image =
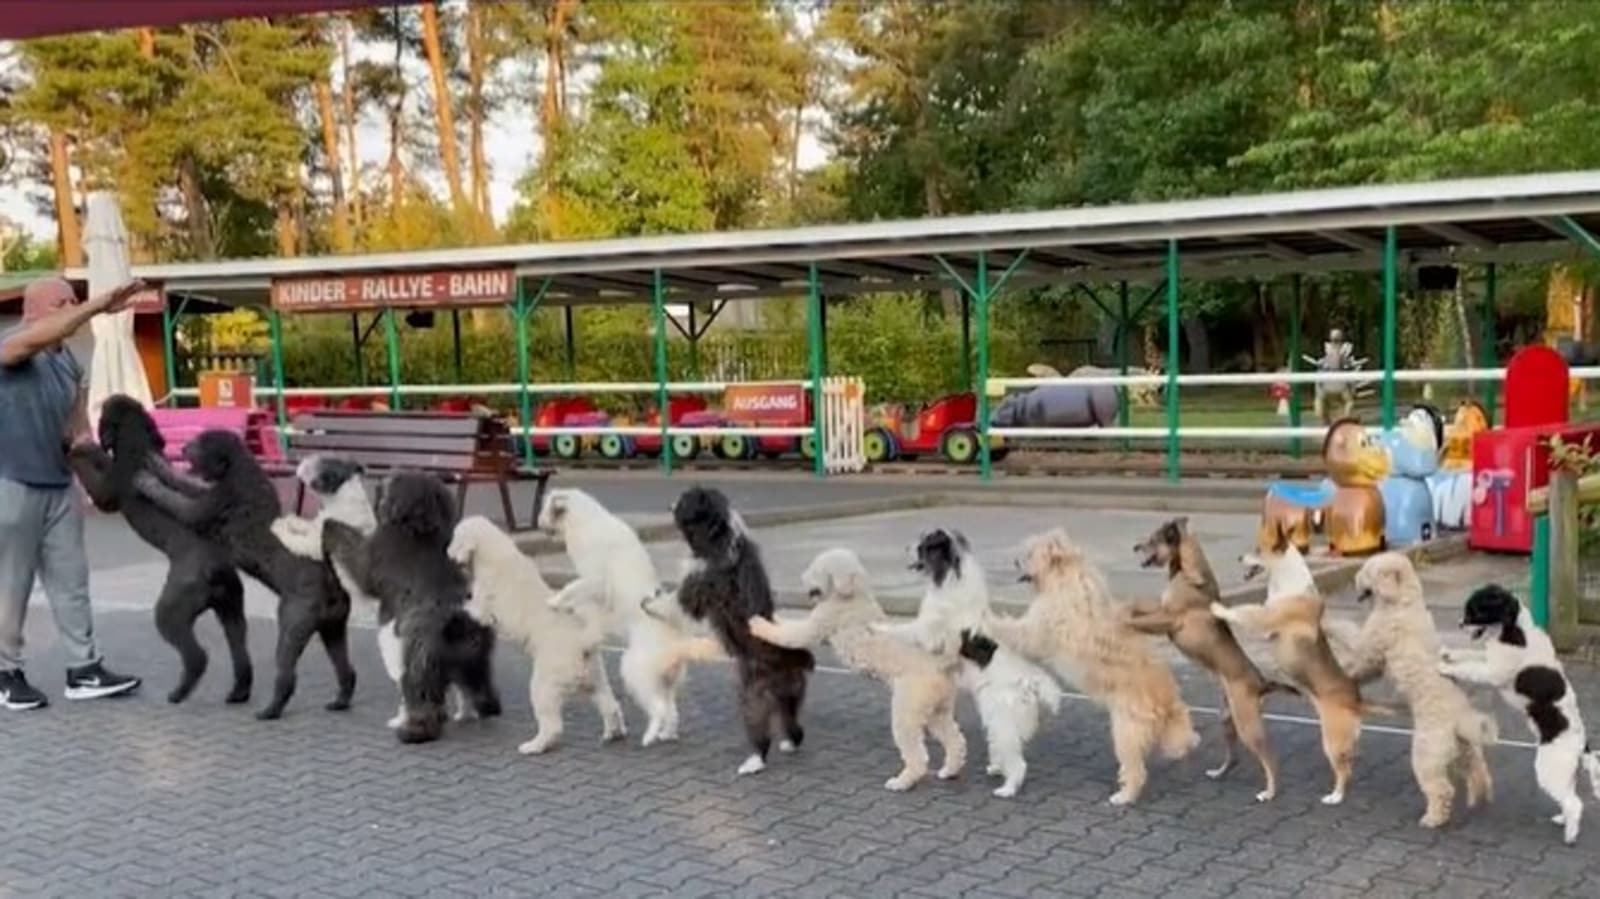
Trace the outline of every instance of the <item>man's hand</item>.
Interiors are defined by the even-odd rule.
[[[122,311],[134,297],[148,288],[147,283],[140,279],[134,278],[121,284],[107,292],[86,301],[85,305],[98,314],[107,314]]]

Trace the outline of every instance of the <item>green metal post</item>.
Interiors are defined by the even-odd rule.
[[[979,439],[980,478],[986,482],[992,478],[992,465],[989,432],[989,405],[988,384],[990,356],[989,351],[989,325],[990,287],[986,252],[977,252],[974,292],[976,297],[977,339],[977,369],[974,386],[977,392],[977,428]]]
[[[525,467],[532,468],[535,462],[534,437],[529,431],[533,424],[532,398],[530,390],[531,366],[528,324],[532,313],[548,289],[551,281],[546,277],[532,298],[528,298],[522,278],[515,281],[512,308],[516,333],[517,347],[519,394],[519,422],[522,430]]]
[[[823,348],[822,298],[819,272],[815,262],[808,265],[808,340],[810,363],[811,395],[813,414],[813,463],[814,475],[818,478],[825,478],[825,453],[822,379],[824,375]]]
[[[276,391],[275,406],[277,425],[276,431],[280,453],[286,453],[287,443],[285,430],[287,423],[285,390],[284,359],[281,320],[280,313],[275,309],[269,309],[269,329]]]
[[[565,377],[569,381],[576,381],[574,323],[574,315],[573,308],[570,304],[564,307],[565,351]]]
[[[819,318],[821,325],[821,350],[822,370],[825,377],[830,371],[828,348],[828,305],[826,295],[821,295],[819,301]]]
[[[1533,544],[1530,565],[1530,612],[1535,624],[1542,628],[1547,628],[1550,617],[1550,583],[1549,576],[1551,545],[1551,520],[1548,514],[1542,514],[1535,517],[1533,523]]]
[[[176,387],[175,330],[177,322],[170,308],[170,301],[163,292],[162,297],[164,369],[167,386],[167,395],[164,401],[168,407],[176,406]],[[275,321],[276,312],[272,313]]]
[[[701,335],[697,327],[697,314],[695,305],[691,302],[688,306],[688,335],[689,367],[691,375],[695,380],[699,380],[701,376],[698,347],[698,341]]]
[[[1117,327],[1115,334],[1115,348],[1120,375],[1126,377],[1129,372],[1129,296],[1128,283],[1122,280],[1119,284],[1118,296],[1119,300]],[[1131,388],[1124,384],[1118,391],[1118,426],[1125,428],[1129,426],[1131,417],[1130,400]]]
[[[1167,459],[1166,472],[1168,480],[1177,481],[1180,476],[1180,444],[1178,430],[1180,425],[1179,392],[1177,379],[1180,363],[1179,286],[1179,246],[1176,238],[1168,241],[1166,265],[1166,303],[1167,331],[1166,394]]]
[[[966,291],[962,291],[961,298],[961,355],[963,374],[963,389],[970,391],[973,387],[973,362],[971,342],[971,328],[970,299]]]
[[[390,384],[390,409],[397,412],[402,408],[401,387],[401,371],[398,326],[396,320],[396,310],[391,307],[384,312],[386,341]]]
[[[1383,259],[1383,367],[1383,375],[1381,395],[1382,409],[1382,424],[1385,429],[1393,428],[1396,423],[1396,388],[1395,375],[1396,361],[1398,241],[1396,227],[1391,225],[1385,228]]]
[[[360,327],[360,320],[359,313],[352,313],[351,320],[352,342],[357,386],[367,387],[363,346],[363,339]]]
[[[1292,292],[1290,312],[1290,330],[1288,370],[1291,375],[1298,372],[1302,353],[1301,346],[1302,276],[1296,273],[1292,280]],[[1291,381],[1289,392],[1289,418],[1291,427],[1298,429],[1301,425],[1300,384]],[[1302,441],[1298,436],[1291,440],[1291,454],[1293,458],[1300,459],[1302,454]]]
[[[456,309],[451,310],[453,354],[453,379],[456,384],[463,384],[463,352],[460,321],[460,311]]]
[[[661,270],[657,269],[653,272],[652,289],[652,299],[655,340],[655,356],[657,384],[657,400],[662,444],[661,453],[662,472],[670,476],[673,469],[673,455],[670,436],[668,432],[670,425],[670,409],[668,391],[668,353],[664,279]]]
[[[1484,296],[1480,314],[1479,367],[1490,368],[1497,367],[1496,334],[1497,266],[1490,262],[1486,268],[1486,278]],[[1480,383],[1482,399],[1489,425],[1494,426],[1499,384],[1493,380],[1487,380]]]

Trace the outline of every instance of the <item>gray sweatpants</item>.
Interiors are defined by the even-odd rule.
[[[23,625],[36,575],[48,598],[69,668],[100,661],[94,644],[89,592],[89,569],[85,551],[83,515],[79,498],[72,488],[43,489],[0,478],[0,672],[22,667]]]

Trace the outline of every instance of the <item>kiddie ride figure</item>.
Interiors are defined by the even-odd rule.
[[[1355,398],[1370,393],[1368,382],[1351,383],[1346,381],[1327,382],[1318,380],[1314,386],[1314,410],[1317,417],[1325,424],[1330,424],[1337,418],[1347,418],[1353,415]],[[1319,372],[1334,373],[1360,370],[1368,361],[1366,357],[1355,358],[1353,344],[1345,340],[1341,329],[1330,329],[1328,340],[1324,344],[1323,354],[1320,358],[1304,355],[1305,360],[1316,367]],[[1338,415],[1334,416],[1329,406],[1329,400],[1336,400],[1342,405]]]

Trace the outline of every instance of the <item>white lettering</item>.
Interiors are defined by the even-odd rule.
[[[342,280],[315,280],[305,281],[282,282],[276,286],[280,304],[286,306],[306,306],[340,304],[346,300],[346,283]]]

